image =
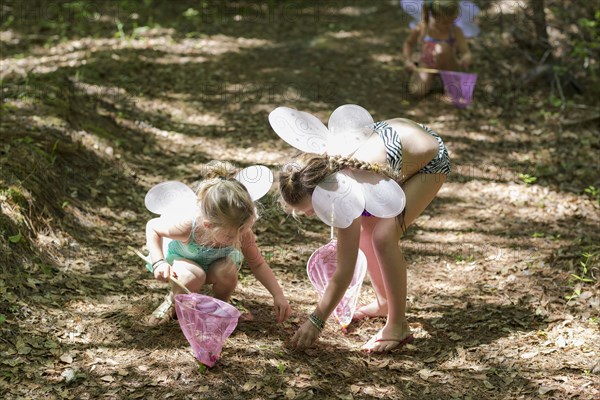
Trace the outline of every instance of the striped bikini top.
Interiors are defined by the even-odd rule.
[[[435,39],[428,35],[424,36],[423,39],[424,42],[437,43],[447,43],[451,46],[455,46],[454,45],[456,41],[454,37],[454,30],[455,26],[453,24],[450,29],[449,35],[447,39]]]

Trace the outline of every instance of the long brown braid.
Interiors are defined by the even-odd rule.
[[[318,184],[322,182],[326,177],[336,172],[346,169],[350,169],[366,171],[371,171],[395,180],[400,179],[400,174],[387,168],[375,163],[370,163],[349,157],[320,155],[316,154],[306,153],[297,157],[296,162],[291,162],[283,166],[282,170],[279,174],[279,186],[281,198],[283,205],[295,206],[301,203],[306,197],[311,195]],[[404,221],[405,209],[397,218],[403,233],[406,232],[406,226]]]
[[[351,169],[367,171],[371,171],[395,180],[399,178],[399,174],[390,171],[387,167],[383,167],[378,164],[366,162],[349,157],[320,155],[316,154],[307,153],[299,156],[295,162],[287,163],[279,174],[279,183],[280,191],[283,202],[289,205],[294,206],[302,202],[305,197],[312,194],[317,185],[323,181],[326,177],[336,172],[346,169]]]

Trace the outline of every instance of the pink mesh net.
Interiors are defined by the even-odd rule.
[[[219,358],[224,342],[234,330],[237,324],[240,313],[236,308],[220,300],[207,296],[195,293],[189,294],[180,294],[175,297],[176,312],[181,329],[192,348],[197,359],[206,366],[213,367]]]
[[[329,243],[321,247],[314,252],[309,259],[307,265],[307,272],[310,281],[321,297],[323,296],[327,284],[333,275],[337,267],[337,241],[334,240]],[[355,311],[360,291],[367,269],[367,263],[366,258],[363,252],[359,250],[354,273],[351,283],[342,299],[333,312],[334,319],[339,323],[344,331],[350,323]]]
[[[451,98],[453,105],[460,108],[466,108],[472,101],[473,93],[477,78],[477,74],[471,73],[464,73],[452,71],[446,71],[440,70],[440,74],[443,81],[445,94]]]

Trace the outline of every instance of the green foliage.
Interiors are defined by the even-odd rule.
[[[21,232],[17,232],[19,233],[16,235],[9,236],[9,242],[16,244],[20,242],[23,238]]]
[[[582,60],[585,62],[586,58],[593,57],[600,49],[600,36],[599,32],[600,24],[600,11],[596,11],[593,19],[581,18],[578,20],[578,24],[581,35],[575,38],[573,42],[572,56],[577,59]]]
[[[285,373],[285,369],[286,369],[282,362],[279,362],[277,366],[277,368],[279,372],[279,374],[283,374]]]
[[[580,261],[581,273],[580,275],[575,274],[571,274],[571,277],[579,281],[587,283],[594,283],[595,279],[589,275],[588,277],[590,260],[594,254],[585,252],[581,256],[585,259],[582,261]]]
[[[536,182],[538,178],[534,176],[532,176],[528,174],[520,174],[522,173],[518,174],[518,178],[526,184],[532,184]]]
[[[582,293],[582,286],[588,284],[595,284],[596,280],[591,271],[591,260],[594,259],[597,254],[589,252],[585,252],[580,256],[584,259],[580,260],[579,268],[579,272],[570,274],[570,277],[572,284],[575,284],[572,294],[564,297],[569,301],[577,299]]]
[[[201,375],[205,374],[208,370],[208,369],[205,365],[198,361],[197,362],[198,368],[197,373]]]
[[[588,195],[594,200],[600,204],[600,190],[594,186],[592,185],[591,185],[584,189],[584,193],[585,193]]]
[[[199,13],[196,9],[192,8],[188,8],[187,10],[183,12],[183,16],[189,19],[192,19],[198,16],[199,14]]]

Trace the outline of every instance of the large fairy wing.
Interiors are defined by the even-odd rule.
[[[181,182],[175,181],[166,181],[152,187],[147,193],[145,197],[145,204],[147,209],[152,212],[159,215],[176,214],[182,215],[194,211],[196,206],[196,197],[192,189]]]
[[[480,9],[477,5],[472,2],[468,0],[464,0],[459,3],[460,11],[459,9],[459,14],[455,22],[455,24],[461,28],[464,34],[464,36],[468,38],[477,36],[480,32],[480,29],[478,25],[475,21],[475,17],[480,13]]]
[[[423,6],[423,0],[401,0],[400,3],[403,10],[411,17],[411,20],[408,26],[412,29],[420,22],[421,18],[421,14]]]
[[[371,214],[380,218],[391,218],[400,214],[403,210],[406,204],[406,197],[404,192],[398,183],[393,180],[370,171],[355,170],[353,172],[356,182],[362,187],[365,200],[365,209]]]
[[[321,154],[325,153],[329,132],[323,123],[317,118],[311,114],[286,107],[278,107],[269,114],[269,121],[274,131],[286,142],[296,148],[304,152]]]
[[[346,228],[363,212],[365,205],[365,200],[362,189],[353,177],[351,171],[341,171],[328,176],[315,189],[312,196],[312,202],[313,208],[318,217],[326,224],[338,228]]]
[[[236,174],[235,179],[244,185],[250,194],[252,201],[256,201],[264,196],[270,189],[274,181],[272,172],[268,167],[260,165],[253,165],[242,170]]]
[[[329,119],[328,126],[330,135],[327,147],[327,154],[334,155],[348,156],[352,153],[373,134],[373,128],[374,120],[368,111],[362,107],[352,104],[347,104],[341,106],[334,110]]]

